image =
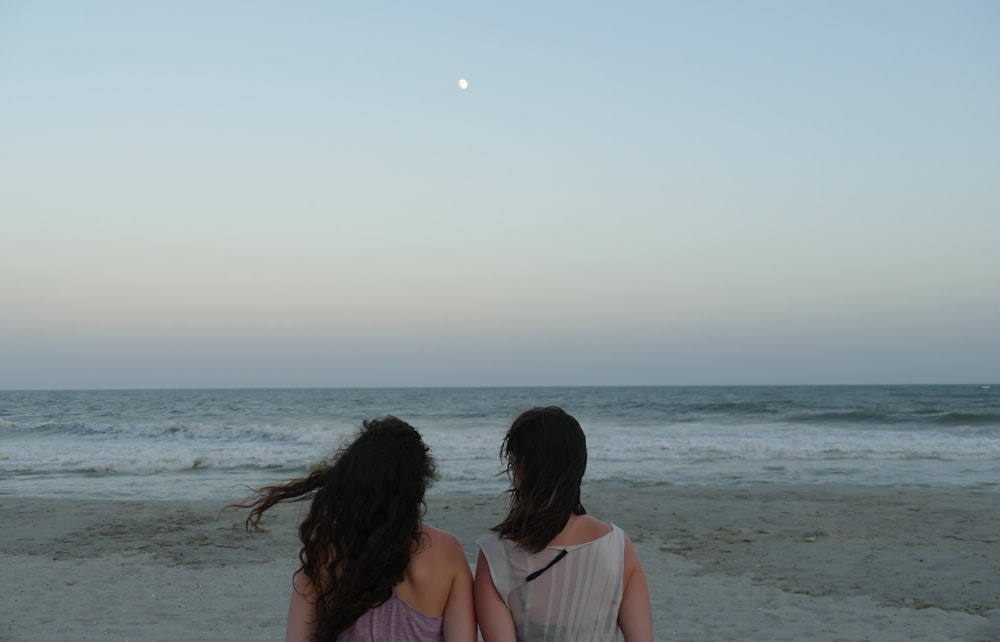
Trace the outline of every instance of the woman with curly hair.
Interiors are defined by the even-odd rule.
[[[353,642],[384,640],[471,642],[476,639],[471,573],[462,546],[454,536],[423,522],[425,490],[436,475],[436,466],[427,446],[413,427],[393,416],[378,420],[365,421],[356,439],[338,452],[334,459],[302,478],[263,489],[245,506],[252,509],[247,520],[248,529],[257,530],[264,512],[281,502],[311,500],[310,510],[299,528],[301,565],[295,574],[289,609],[286,642],[326,641]]]
[[[584,434],[577,420],[558,407],[529,409],[514,420],[503,441],[500,451],[511,483],[509,512],[503,521],[478,541],[479,551],[474,588],[476,614],[484,642],[614,642],[620,629],[626,642],[651,642],[653,638],[650,599],[646,577],[629,537],[617,526],[588,515],[581,502],[581,483],[587,463],[587,448]]]

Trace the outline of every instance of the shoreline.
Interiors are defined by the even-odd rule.
[[[583,503],[591,514],[621,526],[631,536],[649,579],[656,640],[1000,640],[1000,502],[993,492],[845,486],[719,486],[659,485],[617,489],[584,487]],[[283,638],[290,578],[297,565],[297,523],[307,504],[282,505],[266,514],[263,533],[249,534],[242,529],[246,511],[227,508],[225,501],[74,500],[0,496],[5,535],[0,542],[0,558],[6,581],[0,589],[0,640],[271,640]],[[430,492],[426,521],[457,535],[474,565],[476,539],[503,516],[504,496]]]

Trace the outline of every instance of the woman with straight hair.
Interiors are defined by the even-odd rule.
[[[252,509],[246,523],[248,529],[257,530],[265,512],[280,502],[311,500],[310,510],[300,526],[300,566],[293,579],[286,634],[286,642],[370,642],[390,640],[464,642],[476,641],[471,571],[460,542],[453,535],[424,523],[424,493],[436,474],[435,462],[416,429],[392,416],[364,422],[357,438],[320,467],[304,477],[264,489],[243,506]]]
[[[577,420],[558,407],[529,409],[514,420],[501,445],[501,457],[511,482],[509,510],[504,520],[478,541],[479,553],[474,583],[476,617],[484,642],[611,642],[617,640],[619,628],[627,642],[650,642],[653,638],[650,600],[647,579],[630,539],[619,527],[588,515],[581,502],[581,484],[587,461],[586,438]]]

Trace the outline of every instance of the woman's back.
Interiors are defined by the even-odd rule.
[[[476,635],[471,602],[471,573],[460,542],[451,534],[423,523],[421,531],[421,547],[412,554],[402,582],[395,586],[389,600],[367,612],[338,638],[338,642],[374,642],[382,640],[403,639],[418,642],[464,639]]]
[[[412,553],[402,582],[395,586],[389,600],[369,610],[337,638],[342,642],[372,642],[390,639],[405,639],[412,642],[455,641],[466,642],[475,639],[475,622],[471,588],[472,576],[462,545],[454,535],[424,524],[421,528],[421,547]],[[289,625],[286,640],[295,641],[311,639],[315,596],[310,583],[299,573],[296,578],[289,611]]]
[[[533,408],[517,416],[505,436],[499,451],[511,483],[507,516],[478,542],[480,550],[474,582],[475,608],[484,642],[610,642],[616,640],[619,628],[627,642],[651,642],[653,638],[648,586],[633,545],[621,529],[588,515],[581,501],[581,485],[587,462],[586,438],[578,422],[559,407]]]
[[[461,543],[454,535],[423,523],[420,548],[412,554],[403,581],[397,587],[400,598],[417,611],[432,616],[443,616],[448,609],[451,594],[455,587],[465,582],[471,583],[471,572]]]
[[[625,534],[621,529],[588,516],[571,520],[581,522],[582,532],[599,535],[588,542],[565,531],[543,550],[533,554],[514,542],[494,534],[484,536],[477,542],[488,566],[493,585],[511,613],[517,640],[521,642],[550,642],[568,640],[587,642],[617,641],[619,607],[622,600],[625,551]]]
[[[253,501],[242,505],[251,508],[246,527],[255,530],[265,512],[280,502],[311,499],[308,512],[299,526],[300,566],[294,577],[285,641],[406,639],[416,641],[475,642],[475,626],[471,575],[464,551],[455,537],[423,523],[425,491],[437,473],[430,451],[414,427],[391,415],[380,420],[365,420],[356,438],[332,458],[300,478],[259,490]]]

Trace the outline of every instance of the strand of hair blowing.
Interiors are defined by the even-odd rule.
[[[315,592],[316,607],[315,640],[334,640],[368,610],[382,603],[391,596],[392,588],[402,580],[412,552],[420,543],[420,522],[425,509],[424,493],[435,474],[435,465],[428,449],[414,429],[399,419],[388,417],[382,420],[365,422],[357,439],[337,454],[332,461],[303,478],[261,490],[247,521],[248,528],[257,528],[262,514],[279,502],[313,499],[308,514],[299,527],[301,571],[309,578]]]

